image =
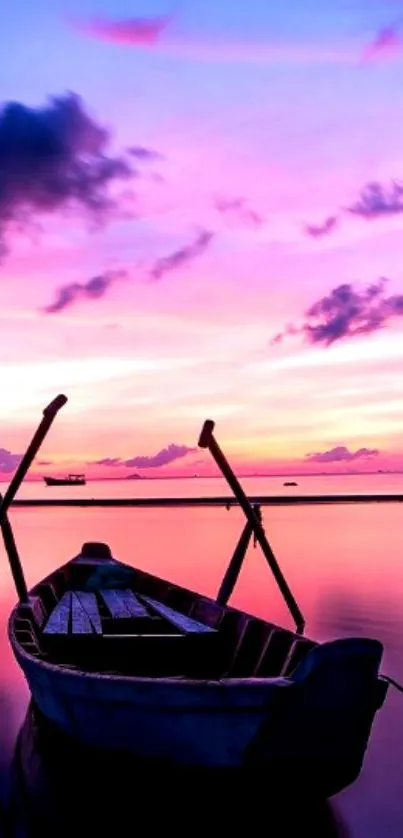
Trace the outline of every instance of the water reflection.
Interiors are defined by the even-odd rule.
[[[352,506],[264,509],[264,523],[273,549],[307,619],[307,635],[323,639],[351,635],[377,637],[385,644],[384,671],[403,682],[403,615],[401,605],[403,582],[401,505],[385,506]],[[134,510],[60,509],[50,510],[14,509],[12,519],[30,586],[78,551],[83,541],[92,539],[110,542],[116,557],[209,595],[216,594],[244,522],[240,510],[203,509],[138,509]],[[403,834],[403,773],[400,766],[403,749],[403,697],[390,689],[384,708],[377,716],[368,753],[360,780],[336,799],[336,804],[349,828],[349,838],[400,838]],[[0,715],[1,753],[10,746],[11,740],[23,718],[27,700],[27,690],[11,654],[6,634],[6,622],[15,598],[5,556],[0,549],[0,688],[6,713]],[[231,602],[237,606],[287,626],[293,625],[279,595],[260,550],[251,548]]]

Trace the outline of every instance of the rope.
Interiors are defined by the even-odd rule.
[[[403,686],[391,677],[383,674],[382,675],[381,677],[391,685],[393,686],[399,691],[403,693]]]

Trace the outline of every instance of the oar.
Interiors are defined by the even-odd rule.
[[[303,634],[305,626],[305,621],[301,611],[292,593],[269,544],[264,530],[259,518],[250,503],[244,491],[216,440],[213,433],[215,425],[213,420],[205,420],[198,442],[199,447],[209,450],[218,466],[233,492],[249,523],[270,567],[292,616],[296,624],[297,633]]]
[[[21,562],[8,516],[8,510],[13,501],[18,490],[57,414],[67,401],[67,397],[59,394],[44,410],[42,419],[3,497],[0,496],[0,526],[14,581],[20,602],[28,602],[28,593]]]
[[[248,520],[241,534],[226,572],[219,589],[216,600],[218,604],[226,606],[228,602],[237,582],[253,533],[252,526]],[[252,508],[261,521],[260,507],[257,505]]]

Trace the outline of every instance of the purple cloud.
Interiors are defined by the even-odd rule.
[[[92,278],[86,282],[82,283],[77,282],[68,284],[60,287],[56,293],[56,298],[54,302],[43,309],[44,313],[51,314],[58,313],[68,308],[80,299],[99,299],[103,297],[112,284],[119,280],[127,278],[127,272],[123,270],[117,270],[113,271],[108,271]]]
[[[305,234],[311,237],[316,238],[320,238],[324,236],[328,235],[334,231],[338,224],[338,216],[330,216],[320,225],[305,225],[304,230]]]
[[[312,462],[323,463],[346,461],[353,461],[358,459],[375,457],[379,455],[379,450],[375,449],[361,448],[353,452],[348,450],[347,446],[337,446],[327,451],[307,454],[305,458]]]
[[[403,183],[396,181],[392,181],[390,186],[385,186],[377,182],[373,182],[366,185],[361,192],[359,199],[356,203],[346,209],[347,212],[370,220],[378,217],[398,214],[403,212]]]
[[[109,289],[116,282],[129,277],[126,270],[111,270],[92,278],[86,282],[73,282],[60,287],[56,293],[56,299],[50,304],[44,307],[42,311],[46,314],[56,314],[70,307],[80,299],[91,300],[97,300],[103,297]],[[155,280],[159,280],[166,274],[183,266],[203,253],[213,239],[214,234],[207,231],[202,231],[194,242],[170,254],[155,261],[149,272],[149,276]]]
[[[134,46],[139,45],[152,47],[160,41],[171,21],[171,17],[155,16],[146,18],[147,17],[126,18],[119,20],[115,19],[95,18],[85,23],[74,23],[75,27],[84,33],[102,40],[108,41],[114,43]]]
[[[142,146],[132,146],[127,149],[127,153],[129,154],[137,160],[141,162],[152,162],[159,161],[163,159],[163,155],[156,151]]]
[[[7,474],[13,472],[17,467],[21,461],[23,455],[11,453],[8,449],[0,448],[0,473]]]
[[[263,217],[259,215],[256,211],[250,208],[245,197],[241,197],[227,198],[223,197],[216,200],[215,205],[216,210],[223,216],[227,216],[231,219],[238,221],[243,225],[248,226],[259,227],[263,225],[264,221]]]
[[[29,107],[17,102],[6,102],[0,110],[0,243],[5,251],[5,235],[16,227],[26,229],[37,215],[73,208],[83,210],[98,222],[103,221],[115,205],[110,194],[110,187],[118,180],[128,178],[133,172],[125,157],[112,155],[108,152],[110,136],[108,131],[97,123],[86,111],[80,97],[72,92],[61,96],[50,98],[47,104],[41,107]]]
[[[160,280],[166,274],[184,266],[202,254],[210,245],[214,237],[214,233],[202,230],[193,242],[175,251],[168,256],[157,259],[150,271],[151,278],[155,280]]]
[[[272,345],[278,344],[288,335],[304,334],[308,342],[312,344],[322,344],[328,346],[345,338],[374,333],[385,327],[391,319],[403,316],[403,294],[398,294],[386,296],[383,291],[388,280],[381,278],[378,282],[371,284],[361,291],[354,290],[351,284],[343,284],[336,287],[326,296],[314,303],[305,313],[306,321],[300,326],[288,325],[283,332],[275,336],[271,341]]]
[[[94,464],[98,465],[114,467],[118,466],[123,467],[135,467],[141,469],[155,468],[166,465],[176,460],[184,457],[197,449],[193,447],[171,443],[165,448],[161,450],[156,454],[151,456],[141,455],[128,459],[114,458],[107,457],[96,461]]]

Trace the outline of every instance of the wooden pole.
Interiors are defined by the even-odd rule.
[[[27,587],[20,558],[11,525],[8,516],[8,509],[14,498],[48,431],[58,412],[68,400],[65,395],[59,395],[43,410],[43,417],[14,475],[4,496],[0,496],[0,526],[14,582],[20,602],[29,602]]]
[[[226,606],[237,582],[253,533],[252,525],[247,521],[235,549],[231,560],[221,584],[217,597],[217,602],[221,605]],[[260,509],[257,505],[254,512],[260,516]]]
[[[250,525],[270,567],[286,603],[295,622],[298,633],[303,634],[305,626],[305,621],[301,611],[289,587],[271,548],[261,523],[238,480],[220,448],[214,436],[215,423],[211,420],[205,420],[198,442],[199,447],[209,449],[217,465],[230,486]]]
[[[7,511],[15,496],[43,441],[58,412],[64,405],[67,401],[67,397],[63,395],[58,395],[44,410],[42,419],[7,489],[0,507],[0,525],[3,515]]]
[[[5,547],[7,553],[12,574],[18,597],[21,603],[27,603],[29,600],[27,587],[20,558],[12,529],[7,512],[4,512],[1,524],[1,530]],[[3,499],[0,494],[0,503]]]

